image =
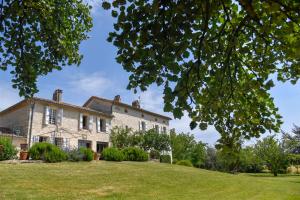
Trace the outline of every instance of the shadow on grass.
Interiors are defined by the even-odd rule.
[[[278,175],[277,177],[275,176],[271,173],[260,173],[254,174],[248,173],[250,174],[245,174],[252,177],[270,177],[270,178],[272,177],[277,178],[290,177],[300,177],[300,174],[278,174]]]

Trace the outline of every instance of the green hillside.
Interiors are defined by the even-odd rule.
[[[276,178],[266,174],[257,175],[253,174],[245,174],[233,175],[222,173],[181,166],[155,163],[146,163],[124,162],[119,163],[100,161],[99,162],[83,163],[72,163],[68,162],[64,163],[48,164],[0,164],[0,199],[86,199],[138,199],[142,200],[149,199],[181,199],[222,199],[226,200],[243,199],[249,199],[253,200],[260,199],[281,199],[300,199],[300,176],[280,176]]]

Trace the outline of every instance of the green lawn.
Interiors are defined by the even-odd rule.
[[[150,199],[178,199],[182,200],[191,199],[224,199],[228,200],[241,199],[268,199],[272,200],[279,199],[300,199],[300,176],[280,176],[276,178],[266,174],[256,175],[245,174],[233,175],[222,173],[203,170],[181,166],[155,163],[146,163],[124,162],[119,163],[101,161],[88,163],[83,162],[79,163],[70,163],[70,162],[54,164],[37,163],[25,164],[0,164],[0,199],[69,199],[137,199],[141,200]]]

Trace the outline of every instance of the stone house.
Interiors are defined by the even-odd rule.
[[[26,145],[30,147],[33,143],[46,141],[56,145],[64,149],[72,149],[80,147],[86,147],[90,148],[94,151],[100,153],[105,147],[109,146],[109,135],[112,127],[118,126],[125,128],[131,128],[134,130],[146,130],[154,128],[159,132],[169,133],[169,121],[171,118],[155,113],[140,108],[138,101],[134,101],[131,106],[120,101],[120,96],[116,96],[114,100],[109,100],[94,96],[89,99],[83,106],[79,106],[66,103],[62,101],[62,90],[55,90],[52,100],[39,98],[35,97],[27,100],[22,101],[0,112],[0,135],[2,130],[10,130],[15,145],[20,148]],[[2,131],[2,135],[8,134]],[[17,137],[19,142],[15,142]]]
[[[32,146],[33,143],[46,141],[55,144],[64,149],[71,149],[83,146],[90,148],[94,151],[100,152],[103,148],[108,146],[109,142],[109,131],[110,133],[112,115],[87,108],[62,102],[62,90],[55,90],[52,100],[37,98],[33,98],[28,100],[24,100],[0,112],[0,127],[5,127],[11,130],[16,135],[25,137],[28,145]]]
[[[139,101],[133,101],[131,105],[121,102],[121,98],[118,94],[114,99],[115,100],[110,100],[94,96],[91,97],[83,106],[88,108],[109,114],[113,115],[112,123],[113,127],[116,126],[124,128],[130,128],[134,131],[146,131],[150,129],[155,129],[159,133],[169,133],[169,122],[171,118],[149,111],[145,110],[140,107]]]

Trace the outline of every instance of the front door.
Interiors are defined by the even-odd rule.
[[[103,149],[108,147],[108,143],[106,142],[97,142],[97,153],[102,153]]]

